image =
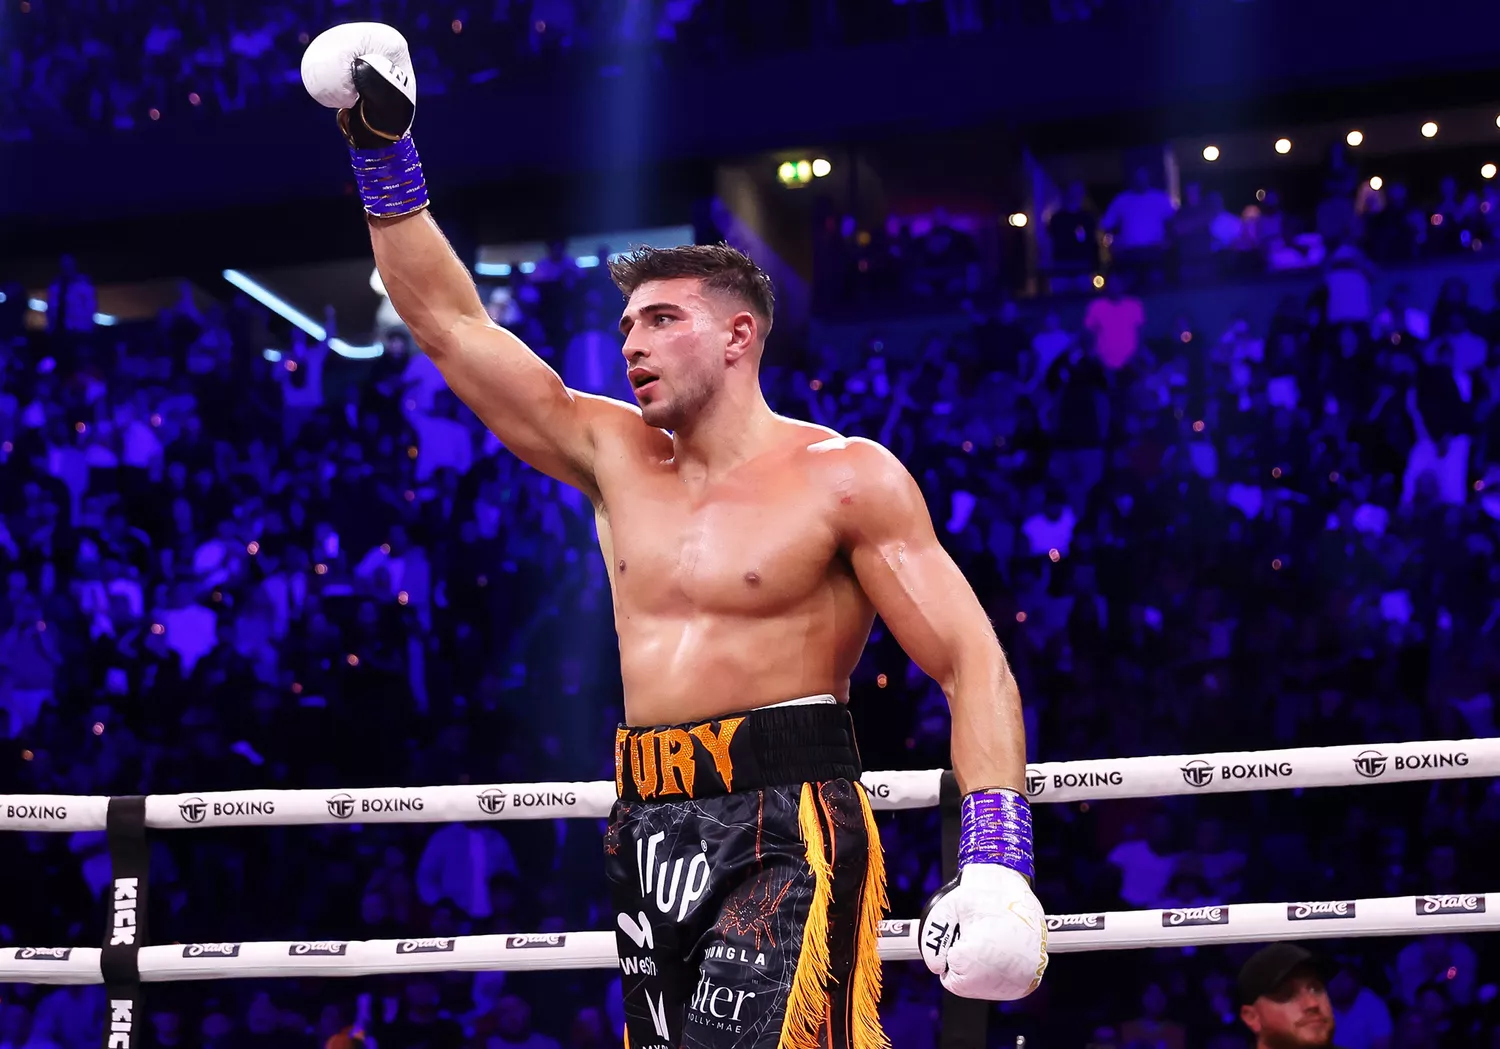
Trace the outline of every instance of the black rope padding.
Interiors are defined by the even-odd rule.
[[[938,1049],[985,1049],[990,1003],[957,997],[944,990],[942,994],[941,1026]],[[942,881],[947,884],[957,877],[962,805],[963,797],[955,773],[950,770],[942,773],[938,802],[941,820]]]
[[[107,996],[107,1011],[102,1043],[105,1049],[133,1049],[142,1044],[138,1027],[144,1015],[138,962],[140,947],[146,943],[146,905],[148,888],[149,854],[145,836],[145,796],[111,797],[108,801],[106,835],[111,862],[111,881],[107,889],[106,927],[102,943],[101,968]]]

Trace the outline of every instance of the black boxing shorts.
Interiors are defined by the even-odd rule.
[[[605,838],[606,863],[615,909],[628,1049],[881,1049],[888,1044],[879,1026],[880,964],[876,948],[878,923],[886,908],[883,860],[873,814],[859,778],[861,770],[849,715],[842,705],[830,702],[771,707],[698,724],[617,730],[616,801]]]

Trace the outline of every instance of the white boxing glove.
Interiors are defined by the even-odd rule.
[[[416,83],[406,40],[397,30],[382,23],[341,24],[322,33],[306,48],[300,74],[310,95],[324,106],[338,110],[338,125],[350,146],[355,178],[365,210],[374,218],[399,218],[427,208],[428,196],[419,158],[409,132],[415,115]]]
[[[398,30],[382,23],[358,22],[335,26],[318,35],[308,46],[301,64],[301,76],[307,92],[323,106],[335,109],[352,109],[361,97],[354,80],[354,62],[362,58],[374,65],[373,59],[383,59],[381,72],[396,84],[414,105],[416,97],[415,78],[407,42]]]
[[[959,876],[932,899],[922,918],[919,933],[920,950],[925,963],[951,994],[966,998],[1004,1002],[1024,998],[1038,987],[1048,964],[1046,923],[1042,906],[1025,877],[1009,867],[991,863],[971,863],[961,868]]]

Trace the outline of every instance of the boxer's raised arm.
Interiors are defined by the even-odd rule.
[[[451,389],[515,455],[539,470],[590,495],[598,495],[592,470],[596,425],[613,416],[623,420],[635,411],[622,403],[569,390],[554,370],[513,334],[489,320],[467,271],[427,212],[391,219],[371,218],[369,223],[376,262],[392,304],[419,344],[438,367]]]
[[[900,645],[919,667],[940,684],[949,702],[952,722],[952,761],[964,793],[1003,786],[1024,794],[1026,748],[1020,694],[994,630],[967,580],[937,539],[922,493],[904,466],[887,450],[871,442],[852,440],[844,450],[847,466],[837,504],[844,546],[860,585]]]
[[[593,469],[596,425],[606,419],[628,423],[635,411],[624,404],[570,392],[552,369],[512,334],[490,322],[467,271],[425,209],[429,201],[420,161],[410,133],[418,91],[406,40],[392,27],[378,23],[345,23],[323,32],[309,46],[302,60],[302,81],[314,99],[338,112],[338,124],[349,146],[355,177],[369,219],[376,264],[396,310],[453,390],[513,452],[536,468],[597,498]]]

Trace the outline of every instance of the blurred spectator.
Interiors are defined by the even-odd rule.
[[[30,1011],[22,1004],[9,1004],[0,1007],[0,1049],[60,1049],[59,1045],[45,1037],[34,1034]]]
[[[1084,327],[1091,337],[1093,352],[1107,368],[1117,370],[1129,363],[1141,349],[1141,332],[1147,320],[1142,300],[1131,296],[1125,279],[1118,275],[1112,275],[1106,284],[1105,293],[1091,301],[1084,318]]]
[[[1372,326],[1372,335],[1377,339],[1385,340],[1394,335],[1423,342],[1430,337],[1430,322],[1427,314],[1409,303],[1409,289],[1404,285],[1397,285],[1390,294],[1386,306],[1376,317]]]
[[[523,999],[515,995],[506,995],[499,1000],[490,1014],[479,1022],[479,1030],[489,1033],[487,1039],[482,1043],[486,1049],[562,1049],[560,1043],[554,1039],[535,1032],[532,1028],[532,1011],[530,1005]]]
[[[1197,822],[1192,854],[1196,868],[1208,889],[1209,896],[1219,901],[1228,901],[1240,898],[1247,857],[1243,851],[1230,845],[1225,839],[1224,824],[1221,819],[1209,818]]]
[[[48,331],[78,334],[94,331],[97,308],[97,296],[93,285],[88,277],[78,272],[76,261],[68,254],[60,260],[58,279],[50,285],[48,292]]]
[[[405,1046],[409,1049],[462,1049],[464,1038],[462,1027],[441,1010],[439,984],[429,976],[414,976],[404,981],[404,993],[401,999],[387,999],[384,1003],[384,1015],[372,1028],[372,1036],[377,1045]]]
[[[1133,173],[1130,185],[1112,201],[1100,222],[1100,227],[1112,235],[1111,252],[1115,263],[1124,270],[1158,278],[1168,243],[1169,225],[1177,209],[1168,194],[1152,185],[1151,172],[1145,167],[1138,167]]]
[[[492,827],[450,823],[434,832],[422,854],[416,877],[419,896],[423,903],[431,906],[448,899],[472,918],[485,918],[491,915],[490,884],[495,875],[517,876],[516,861],[505,838]]]
[[[182,1030],[182,1015],[174,1010],[153,1010],[149,1017],[152,1029],[154,1044],[165,1049],[174,1049],[188,1044]]]
[[[1167,1017],[1169,1001],[1165,992],[1159,984],[1153,983],[1146,988],[1141,1001],[1142,1013],[1140,1017],[1124,1022],[1120,1029],[1122,1038],[1127,1045],[1145,1045],[1158,1046],[1162,1049],[1186,1049],[1187,1041],[1186,1030],[1182,1024]]]
[[[564,354],[562,373],[570,388],[629,401],[632,396],[625,370],[621,367],[620,341],[617,335],[604,324],[601,307],[595,293],[590,293],[590,300],[583,315],[581,329],[571,339]]]
[[[1075,182],[1068,184],[1061,206],[1048,218],[1047,231],[1051,255],[1051,287],[1054,292],[1085,289],[1090,286],[1093,276],[1102,270],[1098,237],[1099,219],[1087,202],[1086,191],[1082,183]]]
[[[1398,182],[1385,187],[1383,206],[1367,220],[1369,249],[1372,258],[1380,264],[1393,264],[1408,261],[1416,255],[1418,245],[1425,241],[1427,222],[1421,211],[1410,204],[1406,187]]]
[[[1138,836],[1128,829],[1125,838],[1109,853],[1108,862],[1120,870],[1122,878],[1120,897],[1132,906],[1140,908],[1160,906],[1179,858],[1173,847],[1173,826],[1167,813],[1156,813],[1150,817],[1146,836]]]
[[[1401,499],[1402,506],[1410,505],[1423,485],[1430,485],[1435,498],[1443,503],[1462,504],[1467,499],[1470,440],[1468,435],[1451,432],[1452,415],[1443,409],[1459,399],[1449,377],[1443,376],[1443,386],[1434,385],[1431,400],[1441,407],[1429,417],[1445,421],[1436,436],[1428,430],[1425,420],[1428,416],[1420,409],[1418,389],[1407,390],[1407,407],[1417,439],[1411,449],[1403,479]]]
[[[1477,959],[1473,951],[1458,938],[1445,934],[1418,937],[1402,947],[1396,958],[1392,992],[1397,1000],[1409,1006],[1416,1005],[1419,994],[1424,985],[1434,982],[1444,985],[1448,999],[1459,1005],[1468,1005],[1474,1001],[1477,972]]]
[[[613,1049],[614,1040],[606,1030],[605,1019],[598,1008],[589,1007],[579,1010],[572,1023],[567,1049]]]
[[[1169,225],[1178,256],[1179,276],[1184,283],[1196,283],[1212,276],[1211,259],[1215,249],[1213,226],[1222,208],[1222,199],[1217,202],[1204,197],[1201,184],[1194,182],[1185,186],[1182,207],[1171,217]]]
[[[1372,267],[1357,247],[1346,243],[1339,246],[1329,255],[1324,277],[1327,296],[1325,319],[1330,326],[1350,324],[1368,324],[1372,318],[1373,308]]]
[[[1048,374],[1054,362],[1066,351],[1075,344],[1076,336],[1063,328],[1059,315],[1055,310],[1048,310],[1044,317],[1042,327],[1033,337],[1031,342],[1032,364],[1036,375],[1044,376]]]
[[[1338,1042],[1343,1049],[1392,1049],[1393,1024],[1390,1010],[1382,999],[1362,983],[1355,967],[1346,963],[1340,965],[1336,974],[1328,985],[1328,992],[1333,1011]]]

